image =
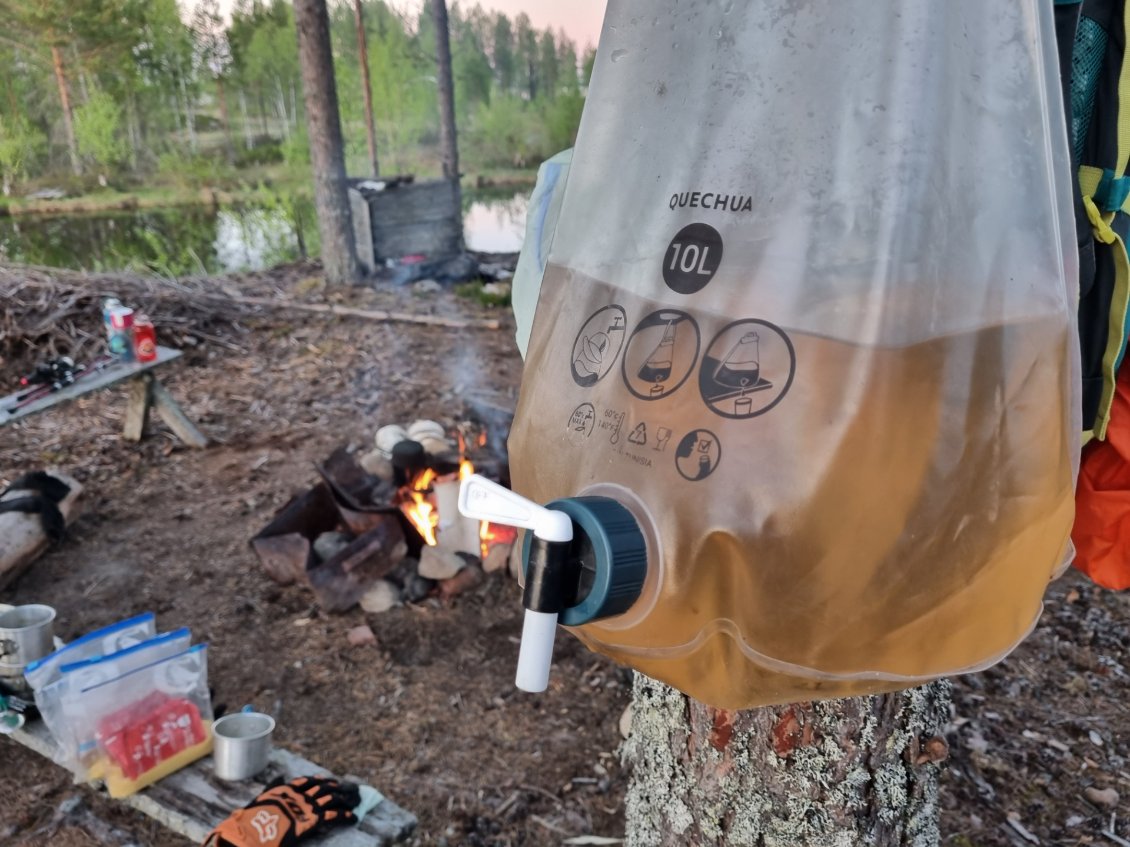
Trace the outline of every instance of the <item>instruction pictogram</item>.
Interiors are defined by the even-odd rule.
[[[594,406],[588,402],[578,406],[572,413],[568,422],[568,430],[574,439],[586,438],[591,436],[595,425],[596,415]]]
[[[665,427],[657,427],[655,442],[653,449],[658,452],[665,452],[669,441],[672,435],[672,429]]]
[[[628,437],[628,441],[633,444],[640,446],[646,445],[647,441],[647,430],[645,422],[640,422]]]
[[[755,417],[768,411],[779,403],[791,387],[796,367],[795,350],[785,331],[767,321],[748,319],[731,323],[713,339],[706,351],[699,372],[699,387],[703,399],[713,412],[725,418],[742,419]]]
[[[610,443],[614,445],[620,443],[621,430],[626,416],[625,412],[609,409],[605,409],[598,424],[599,428],[610,433]]]
[[[620,305],[610,305],[599,310],[589,317],[577,334],[572,350],[571,369],[574,381],[581,387],[589,387],[595,384],[612,370],[623,346],[626,335],[626,312]]]
[[[690,481],[698,481],[709,477],[719,465],[721,458],[721,446],[717,436],[708,430],[699,429],[689,432],[680,442],[676,451],[676,467],[681,476]]]
[[[696,323],[690,315],[679,310],[663,309],[647,315],[633,330],[623,357],[622,370],[624,382],[633,395],[644,400],[659,400],[675,392],[687,379],[693,371],[700,350],[700,334]]]

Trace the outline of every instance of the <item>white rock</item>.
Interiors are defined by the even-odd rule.
[[[361,467],[368,473],[380,479],[387,481],[392,481],[394,477],[394,468],[389,459],[379,450],[375,449],[361,456],[360,463]]]
[[[512,551],[512,545],[501,543],[497,543],[491,546],[483,563],[483,568],[485,572],[490,573],[507,569]]]
[[[454,450],[456,445],[448,439],[444,438],[438,438],[428,435],[416,439],[422,445],[427,453],[433,456],[441,455]]]
[[[625,708],[619,720],[619,730],[621,735],[624,739],[628,739],[631,730],[632,722],[632,707],[630,703]]]
[[[382,579],[375,582],[361,597],[359,603],[362,609],[366,612],[375,614],[384,612],[398,605],[400,601],[400,591],[393,583]]]
[[[384,454],[386,458],[390,458],[392,449],[399,443],[408,439],[407,431],[401,425],[385,425],[378,430],[375,437],[375,446],[377,450]]]
[[[1114,808],[1118,805],[1120,798],[1119,794],[1114,788],[1100,789],[1091,786],[1084,789],[1084,795],[1086,799],[1097,806],[1108,808]]]
[[[446,433],[443,426],[439,423],[433,420],[421,419],[412,422],[407,428],[407,438],[422,442],[428,438],[446,440]]]
[[[464,568],[466,564],[465,560],[455,552],[439,546],[425,546],[421,552],[418,570],[419,575],[426,578],[436,580],[444,580],[452,578]]]
[[[522,554],[524,545],[522,532],[521,532],[512,546],[508,565],[510,576],[521,584],[524,584],[524,564]]]

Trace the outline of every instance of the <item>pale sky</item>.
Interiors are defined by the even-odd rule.
[[[542,29],[549,27],[554,30],[563,29],[582,48],[597,45],[605,8],[606,0],[459,0],[461,7],[472,8],[477,4],[490,11],[501,11],[513,18],[523,11],[528,14],[535,28]],[[420,0],[391,0],[394,6],[420,6]],[[228,15],[233,4],[233,0],[218,0],[223,14]],[[190,10],[195,7],[195,0],[181,0],[182,7]],[[448,0],[450,7],[455,0]]]
[[[582,48],[588,45],[596,47],[598,40],[607,0],[478,0],[484,9],[503,12],[513,18],[523,11],[528,14],[535,28],[542,29],[549,27],[555,30],[562,29]],[[471,9],[476,3],[462,0],[461,4]]]

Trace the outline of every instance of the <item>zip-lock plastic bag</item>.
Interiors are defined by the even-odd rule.
[[[80,747],[93,747],[94,737],[82,737],[76,733],[87,705],[81,696],[82,691],[111,680],[137,669],[184,652],[191,646],[191,632],[187,627],[154,637],[111,654],[62,665],[59,669],[59,678],[35,692],[35,702],[46,725],[56,743],[55,761],[76,770]]]
[[[912,4],[851,0],[830,4],[611,0],[538,304],[510,447],[514,490],[540,503],[585,494],[608,495],[626,505],[650,535],[646,584],[627,613],[576,630],[587,645],[717,706],[732,708],[894,689],[995,663],[1032,629],[1047,582],[1068,557],[1080,429],[1074,245],[1071,239],[1070,174],[1050,2]]]
[[[45,657],[29,664],[24,671],[25,678],[33,691],[38,691],[58,678],[63,665],[113,653],[144,641],[155,634],[155,616],[151,611],[89,633],[69,643]]]
[[[207,678],[207,645],[197,645],[187,650],[78,692],[83,708],[75,713],[74,734],[79,739],[91,739],[80,746],[75,766],[78,779],[104,781],[111,798],[128,796],[208,754],[212,748],[212,713]]]

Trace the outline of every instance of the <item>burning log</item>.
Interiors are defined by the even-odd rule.
[[[307,578],[323,608],[329,611],[344,611],[353,607],[375,582],[391,571],[407,555],[407,546],[399,520],[393,515],[383,515],[374,527],[354,540],[349,546],[329,560],[307,570]]]
[[[452,578],[439,582],[439,589],[441,597],[446,601],[457,595],[472,590],[482,584],[485,579],[483,569],[476,563],[471,563],[462,569]]]

